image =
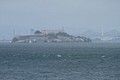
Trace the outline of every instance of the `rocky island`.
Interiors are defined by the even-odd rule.
[[[70,35],[62,30],[41,30],[43,31],[38,30],[34,32],[35,33],[31,35],[17,36],[12,39],[12,43],[43,43],[43,42],[48,43],[52,43],[67,42],[91,42],[91,39],[86,37],[76,36]]]

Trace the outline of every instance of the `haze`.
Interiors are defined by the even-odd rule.
[[[69,33],[74,35],[78,35],[85,31],[89,29],[97,31],[103,30],[106,31],[113,29],[120,30],[120,0],[0,0],[0,39],[11,39],[13,36],[13,30],[15,30],[16,35],[19,35],[30,34],[30,29],[32,28],[36,30],[38,29],[42,30],[43,29],[61,29],[63,26],[65,30],[65,31]]]

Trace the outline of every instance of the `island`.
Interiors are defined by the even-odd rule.
[[[24,35],[22,36],[23,35],[17,36],[16,36],[12,39],[12,43],[44,43],[42,42],[47,43],[53,43],[68,42],[91,42],[91,39],[86,37],[76,36],[71,35],[65,32],[63,31],[65,30],[43,30],[39,31],[41,30],[37,30],[33,33],[35,34],[28,35]]]

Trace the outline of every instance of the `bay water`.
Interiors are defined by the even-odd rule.
[[[120,43],[41,43],[37,44],[31,43],[32,44],[22,43],[0,43],[0,80],[120,80]]]

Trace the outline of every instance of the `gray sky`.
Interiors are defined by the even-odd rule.
[[[80,33],[85,31],[89,29],[97,31],[99,31],[102,29],[105,31],[112,30],[110,29],[115,29],[120,30],[120,0],[0,0],[0,39],[4,39],[3,38],[7,39],[11,39],[12,36],[13,38],[13,31],[15,28],[16,34],[24,35],[22,34],[29,34],[31,28],[38,29],[61,29],[63,25],[64,27],[66,32],[70,33],[71,34],[77,34],[79,35]]]

